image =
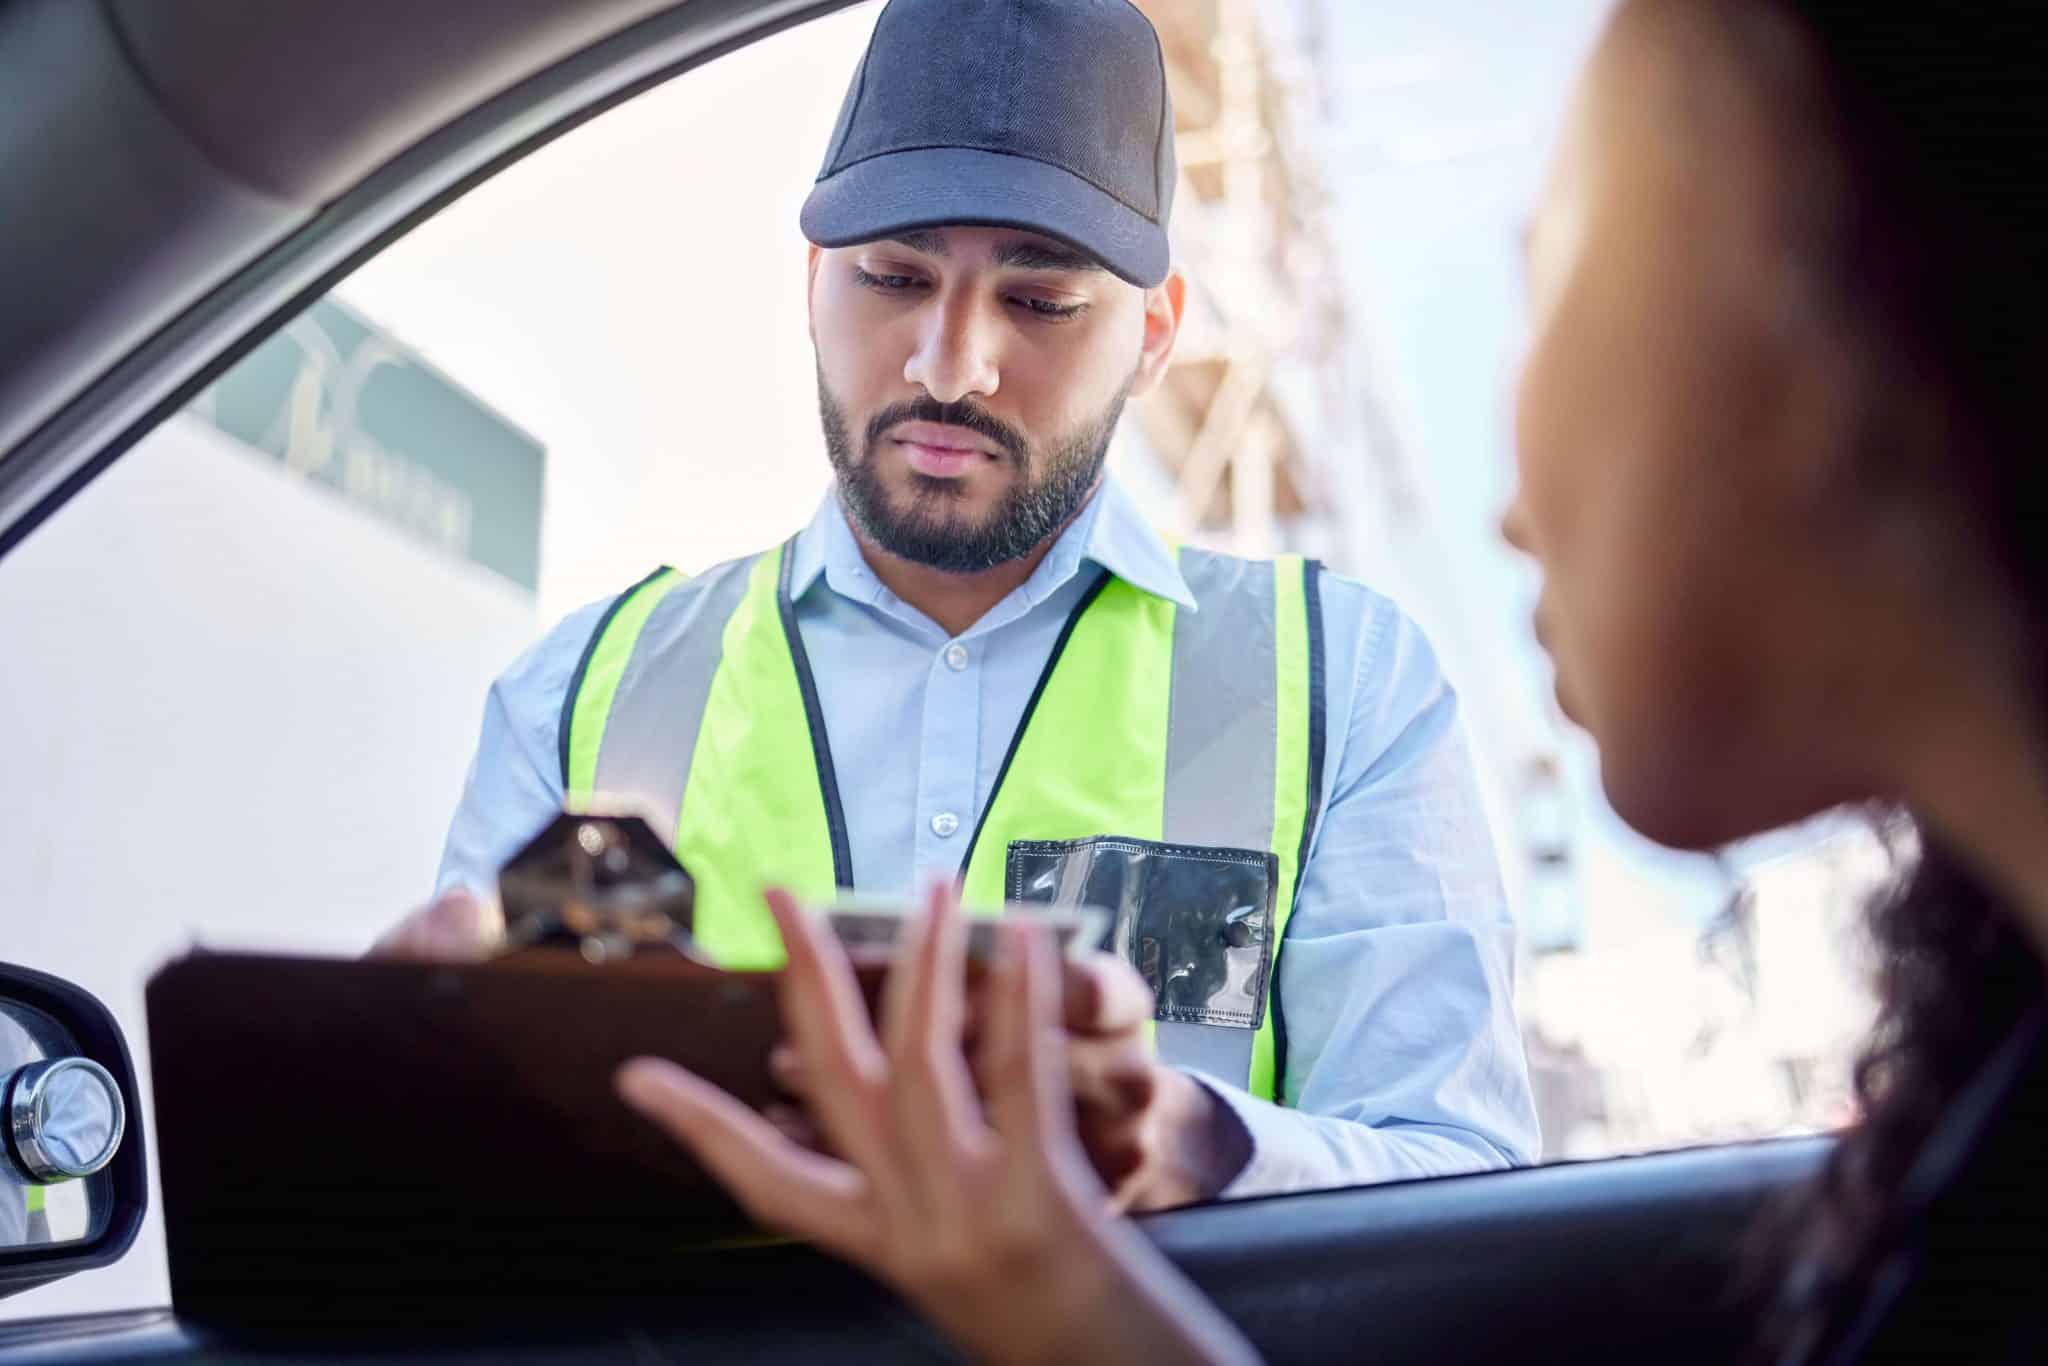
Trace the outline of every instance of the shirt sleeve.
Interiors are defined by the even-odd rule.
[[[486,697],[480,737],[446,841],[435,888],[436,896],[459,887],[482,897],[495,897],[499,868],[559,813],[564,793],[559,752],[560,718],[566,694],[592,635],[611,602],[608,598],[577,610],[519,658],[493,683]]]
[[[1330,678],[1331,736],[1343,735],[1323,815],[1280,954],[1275,1000],[1286,1026],[1285,1108],[1204,1076],[1199,1079],[1233,1109],[1252,1137],[1252,1157],[1223,1194],[1233,1197],[1485,1170],[1534,1162],[1540,1149],[1537,1123],[1512,996],[1514,933],[1458,714],[1457,700],[1423,634],[1393,604],[1352,581],[1325,575],[1323,599],[1332,674],[1349,658],[1352,671]]]

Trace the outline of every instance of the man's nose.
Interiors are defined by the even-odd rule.
[[[996,329],[970,301],[939,299],[929,309],[915,350],[906,363],[903,377],[941,403],[953,403],[972,395],[984,398],[993,397],[999,385],[999,371],[995,355]]]

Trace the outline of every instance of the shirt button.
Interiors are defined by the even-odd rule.
[[[943,653],[943,658],[948,667],[957,672],[965,670],[969,662],[969,653],[966,647],[956,642],[949,645]]]
[[[942,839],[952,837],[959,829],[959,821],[955,813],[945,812],[934,816],[929,824],[933,834]]]

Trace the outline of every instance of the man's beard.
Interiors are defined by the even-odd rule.
[[[1060,531],[1075,515],[1099,481],[1111,439],[1135,378],[1135,369],[1101,414],[1047,450],[1034,452],[1021,434],[970,402],[941,403],[928,396],[887,407],[869,420],[857,455],[844,409],[819,371],[818,384],[821,421],[841,500],[856,529],[893,556],[949,573],[979,573],[1026,556]],[[951,425],[971,430],[995,443],[1018,477],[983,522],[964,523],[948,511],[963,499],[957,483],[912,471],[909,476],[910,506],[898,507],[879,471],[879,448],[885,431],[910,420]]]

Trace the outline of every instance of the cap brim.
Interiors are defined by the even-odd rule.
[[[1159,285],[1170,271],[1170,251],[1165,230],[1088,182],[1060,168],[1028,158],[965,148],[929,148],[890,153],[860,161],[817,183],[805,202],[799,222],[807,239],[823,247],[849,246],[917,230],[957,226],[1007,227],[1053,237],[1090,254],[1118,276],[1145,289]]]

